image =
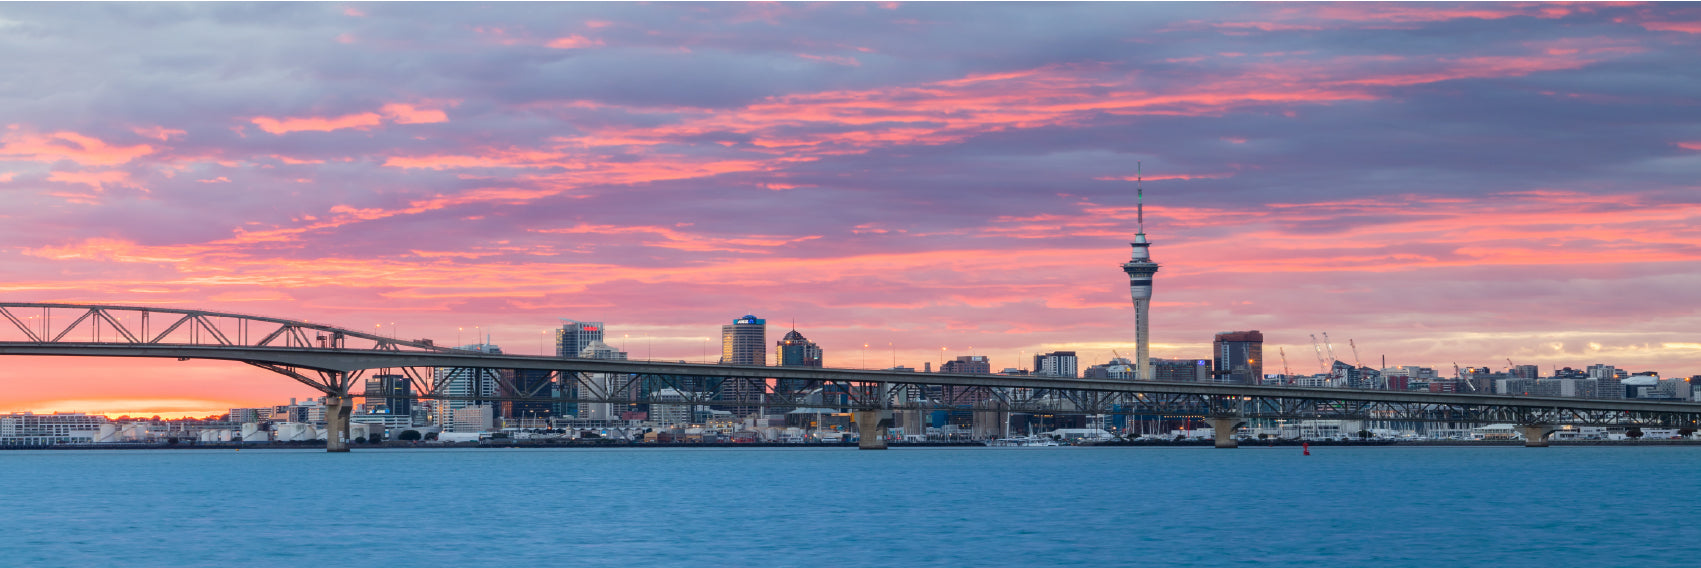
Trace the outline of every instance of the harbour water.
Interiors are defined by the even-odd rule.
[[[1013,566],[1018,565],[1303,566],[1694,566],[1701,562],[1700,447],[1409,448],[1293,448],[1244,448],[1230,451],[1201,448],[922,448],[871,452],[846,449],[400,449],[331,454],[311,450],[0,451],[0,565],[13,566],[751,566]]]

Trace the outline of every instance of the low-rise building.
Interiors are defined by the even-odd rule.
[[[109,419],[105,416],[74,413],[37,414],[24,412],[0,415],[0,445],[23,445],[27,446],[69,444],[88,444],[96,442],[101,435],[103,427],[109,431],[113,428]]]

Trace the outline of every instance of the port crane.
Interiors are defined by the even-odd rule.
[[[1327,373],[1327,367],[1325,363],[1322,349],[1315,334],[1311,334],[1310,337],[1311,337],[1319,365],[1320,373]]]

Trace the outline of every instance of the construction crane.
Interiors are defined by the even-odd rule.
[[[1462,371],[1456,362],[1452,363],[1455,370],[1456,377],[1460,382],[1464,383],[1471,392],[1475,392],[1477,390],[1474,384],[1465,378]]]
[[[1350,346],[1355,359],[1354,363],[1355,367],[1362,368],[1362,364],[1360,362],[1360,358],[1353,339],[1349,338],[1349,346]]]
[[[1280,347],[1278,348],[1283,364],[1283,378],[1287,379],[1291,374],[1289,370],[1287,360],[1285,354],[1285,348]]]
[[[1316,354],[1320,370],[1320,373],[1327,373],[1327,366],[1324,362],[1324,358],[1322,349],[1318,342],[1317,338],[1315,334],[1311,334],[1310,337],[1311,337]]]
[[[1327,332],[1322,332],[1324,344],[1331,362],[1339,360],[1334,353],[1332,347],[1332,343],[1329,338]]]

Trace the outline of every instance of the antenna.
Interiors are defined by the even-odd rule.
[[[1144,234],[1143,225],[1143,175],[1141,162],[1137,160],[1137,218],[1139,234]]]

